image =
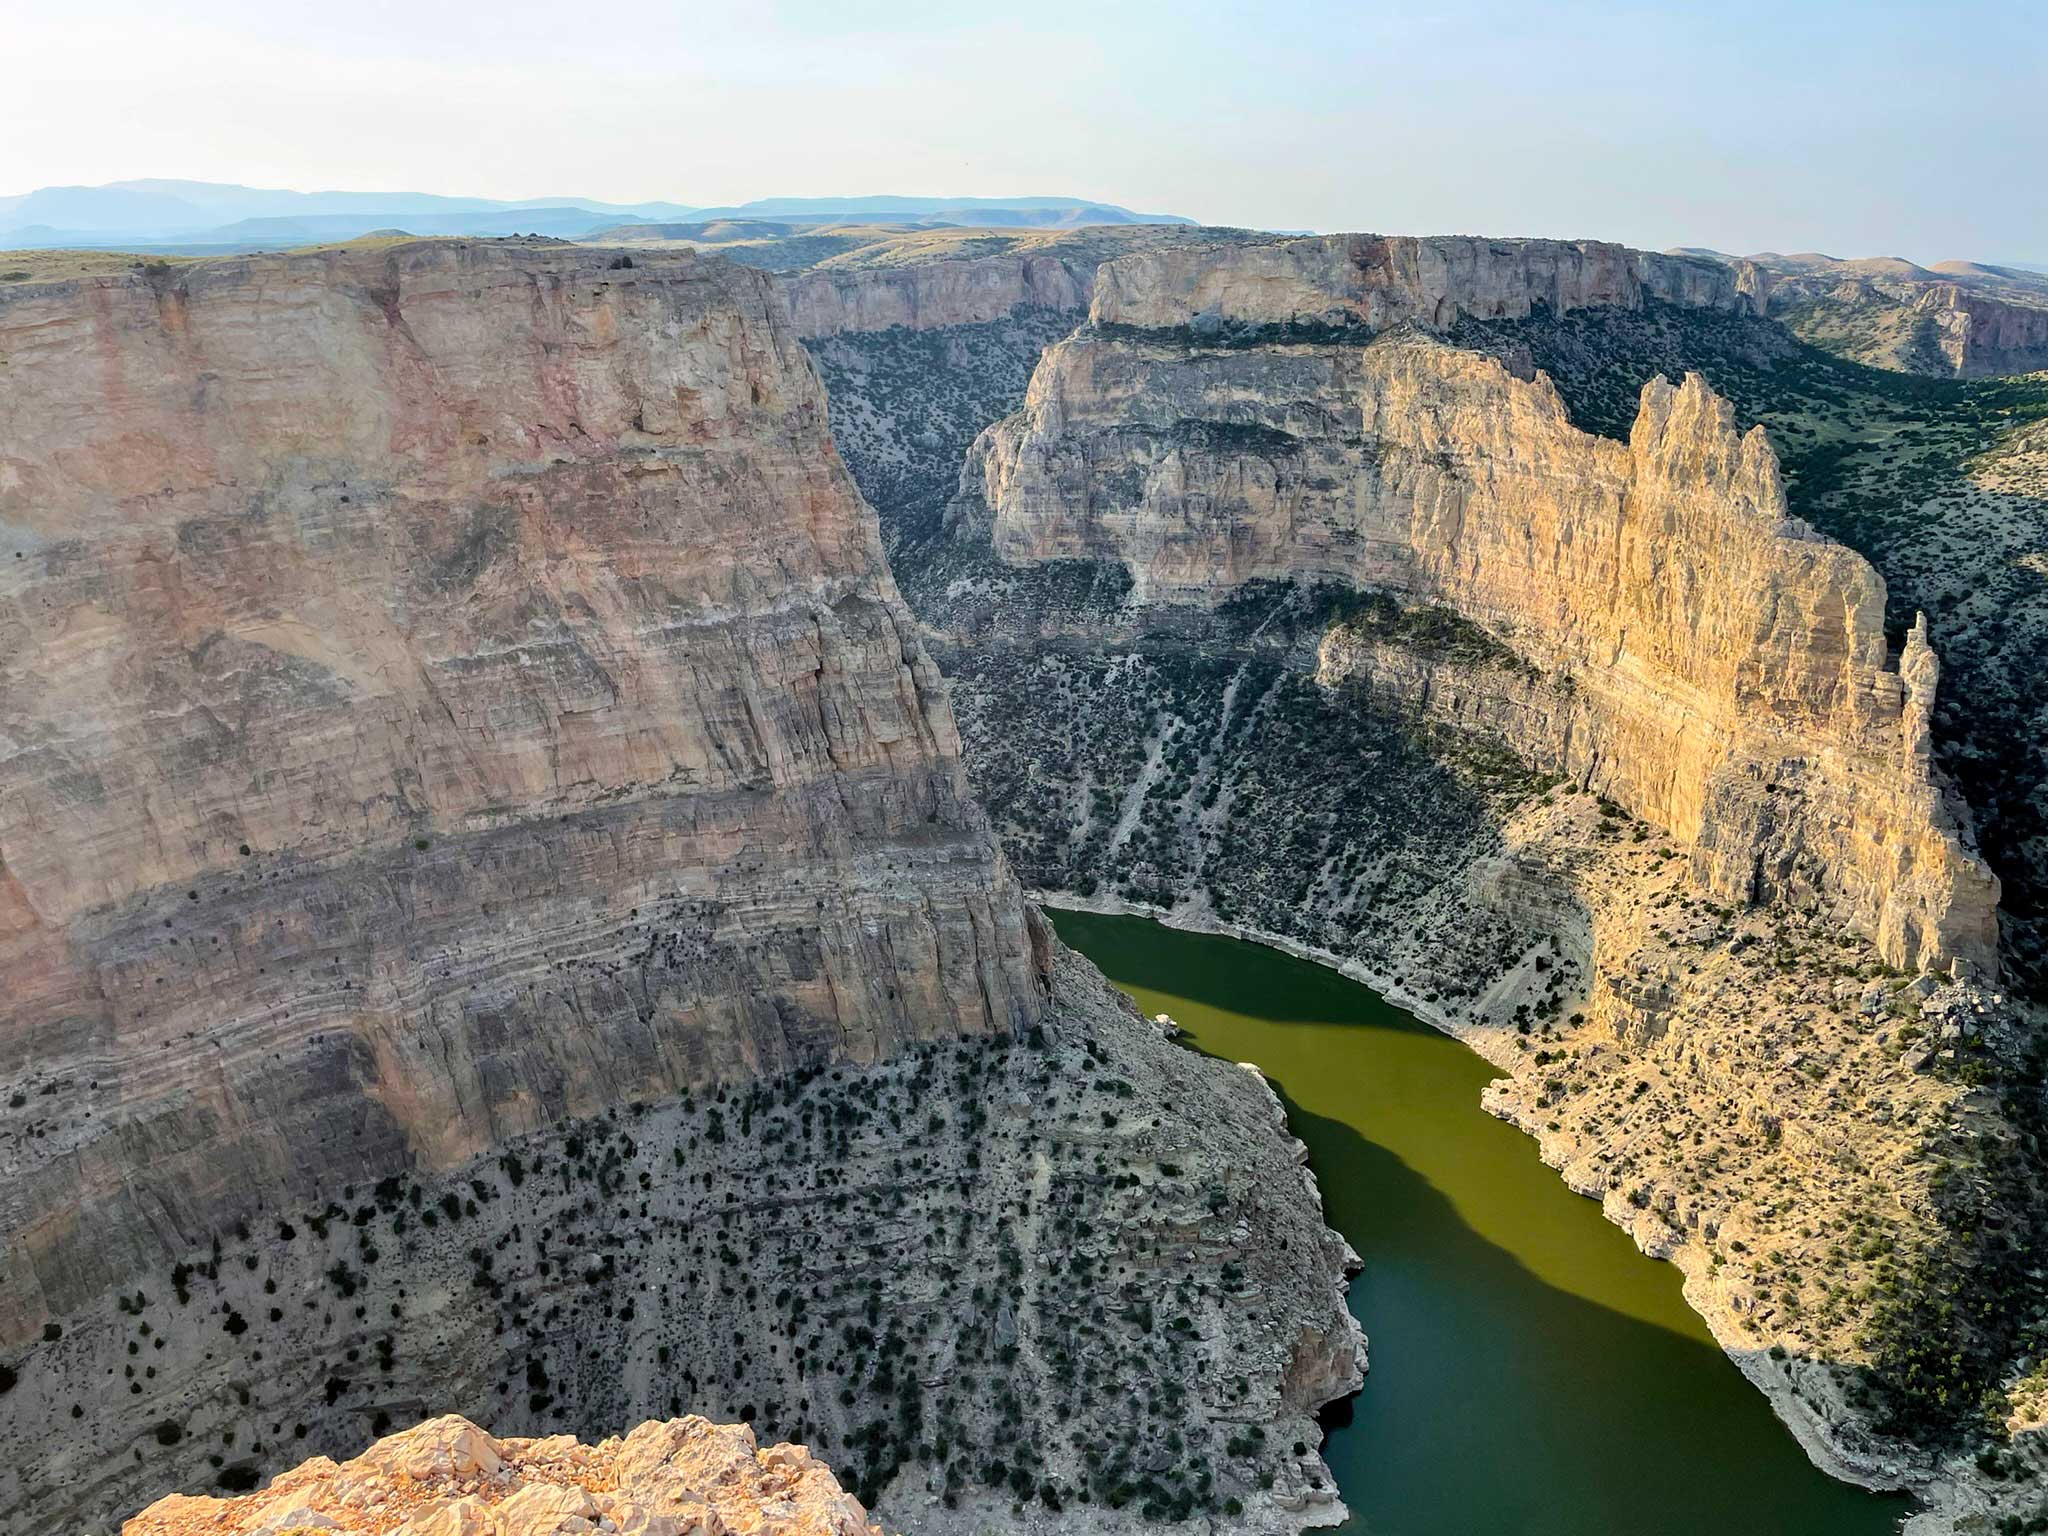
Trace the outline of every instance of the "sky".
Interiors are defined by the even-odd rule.
[[[1611,238],[1636,245],[2048,262],[2048,5],[2035,0],[1672,3],[1213,4],[1044,0],[1028,7],[850,0],[452,4],[431,0],[96,0],[84,7],[0,0],[0,194],[155,175],[313,190],[405,190],[513,198],[565,195],[717,205],[759,197],[838,194],[1071,195],[1251,227]]]

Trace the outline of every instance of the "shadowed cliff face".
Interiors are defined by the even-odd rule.
[[[962,787],[954,723],[884,567],[874,522],[831,449],[820,388],[764,276],[685,256],[613,271],[603,255],[487,244],[258,258],[9,291],[0,300],[0,960],[9,981],[0,1068],[13,1093],[0,1206],[0,1337],[16,1338],[263,1200],[417,1161],[442,1167],[557,1117],[729,1076],[880,1055],[910,1038],[1014,1030],[1043,1011],[1045,966],[1017,890]]]
[[[1725,900],[1788,900],[1859,928],[1899,967],[1996,966],[1996,883],[1929,777],[1927,731],[1938,665],[1918,629],[1896,669],[1886,658],[1883,582],[1864,560],[1788,516],[1775,458],[1760,432],[1737,434],[1730,409],[1697,378],[1647,386],[1627,445],[1578,432],[1549,382],[1419,336],[1390,334],[1368,346],[1289,343],[1208,346],[1195,336],[1093,327],[1046,353],[1022,411],[983,434],[963,475],[963,516],[988,519],[997,556],[1011,563],[1109,559],[1129,569],[1141,602],[1210,607],[1257,580],[1336,581],[1443,603],[1502,638],[1552,682],[1545,707],[1503,709],[1489,726],[1529,761],[1605,792],[1687,844],[1701,887]],[[1280,246],[1214,258],[1217,274],[1178,284],[1199,297],[1237,292],[1241,267],[1262,272]],[[1120,262],[1098,281],[1097,321],[1118,308]],[[1328,682],[1357,669],[1324,666]]]

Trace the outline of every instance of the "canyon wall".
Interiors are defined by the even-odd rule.
[[[1367,324],[1507,311],[1531,298],[1527,261],[1505,283],[1382,282],[1416,262],[1375,253],[1432,243],[1331,240],[1236,252],[1190,268],[1171,252],[1113,264],[1099,280],[1092,326],[1045,354],[1022,410],[981,437],[963,475],[962,518],[983,523],[1004,562],[1115,561],[1130,570],[1137,602],[1211,606],[1258,579],[1337,582],[1445,604],[1505,642],[1562,689],[1558,711],[1533,734],[1507,726],[1511,744],[1531,762],[1594,787],[1678,837],[1703,888],[1726,900],[1779,900],[1823,912],[1870,935],[1895,966],[1996,968],[1996,883],[1930,775],[1927,733],[1938,665],[1917,629],[1896,668],[1887,659],[1882,581],[1864,560],[1788,516],[1775,459],[1760,432],[1737,434],[1730,409],[1697,378],[1646,387],[1628,444],[1578,432],[1549,383],[1404,330],[1367,346],[1287,343],[1206,346],[1182,333],[1127,332],[1128,315],[1167,325],[1192,313],[1252,319],[1303,311],[1292,268],[1275,287],[1273,265],[1307,260],[1310,284],[1341,274],[1316,316],[1351,315]],[[1545,251],[1546,304],[1624,294],[1631,265],[1574,266],[1568,292]]]
[[[1173,1046],[1028,909],[964,783],[949,701],[887,571],[877,524],[832,447],[820,384],[768,276],[715,259],[510,242],[411,242],[127,270],[0,294],[0,1074],[0,1527],[87,1530],[166,1491],[245,1490],[311,1452],[348,1456],[391,1426],[456,1409],[503,1433],[585,1433],[700,1409],[805,1441],[918,1530],[984,1529],[1022,1503],[1094,1497],[1108,1526],[1201,1515],[1231,1526],[1342,1519],[1314,1442],[1316,1408],[1358,1385],[1364,1345],[1342,1301],[1348,1253],[1262,1080]]]
[[[1844,919],[1895,924],[1894,954],[1944,926],[1990,945],[1991,891],[1921,760],[1935,671],[1932,649],[1857,558],[1785,516],[1774,465],[1697,382],[1643,384],[1699,370],[1806,453],[1801,505],[1825,515],[1811,425],[1866,425],[1890,444],[1899,409],[1881,376],[1819,358],[1714,280],[1697,291],[1733,308],[1691,307],[1620,285],[1569,290],[1616,300],[1562,313],[1509,284],[1426,306],[1449,340],[1501,357],[1505,369],[1421,337],[1422,306],[1372,348],[1360,304],[1260,300],[1260,286],[1192,275],[1157,329],[1100,323],[1051,350],[1030,392],[995,326],[837,336],[819,348],[848,465],[897,537],[891,563],[951,684],[971,779],[1025,881],[1063,904],[1153,912],[1169,923],[1270,942],[1343,970],[1476,1047],[1503,1072],[1485,1099],[1644,1249],[1683,1268],[1687,1298],[1820,1464],[1839,1475],[1922,1491],[1930,1530],[1997,1503],[2024,1516],[2026,1496],[1934,1442],[2026,1368],[2028,1191],[1993,1147],[2025,1120],[1983,1106],[2024,1040],[1995,988],[1894,970]],[[932,515],[939,455],[887,452],[979,404],[1022,413],[983,436],[950,508]],[[1929,473],[1887,455],[1849,485],[1861,506],[1917,505]],[[1980,514],[2008,531],[1970,544],[1979,564],[2013,564],[2029,524],[1995,503]],[[1618,800],[1698,816],[1701,837],[1683,844]],[[1953,751],[1956,723],[1983,703],[1944,680],[1937,726]],[[1261,249],[1199,257],[1268,274],[1288,253]],[[1617,442],[1569,433],[1533,359],[1559,379],[1572,420]],[[1957,648],[1956,613],[1924,585],[1932,631]],[[2009,592],[1985,580],[1972,598],[2003,617]],[[1924,1369],[1929,1337],[1949,1345],[1939,1373]],[[1236,287],[1236,319],[1212,298]]]
[[[15,1097],[0,1202],[0,1338],[14,1341],[254,1203],[409,1163],[444,1166],[567,1113],[799,1064],[875,1058],[914,1038],[1016,1030],[1045,1009],[1045,949],[962,781],[951,714],[884,567],[874,522],[831,449],[818,382],[763,276],[682,255],[615,271],[596,253],[427,245],[241,260],[11,291],[0,297],[0,960],[10,980],[0,1071]]]
[[[914,330],[985,324],[1026,308],[1072,311],[1078,319],[1090,302],[1099,255],[1066,253],[1057,250],[924,262],[910,265],[848,269],[825,267],[784,276],[779,283],[798,334],[807,341],[902,326]]]
[[[1638,307],[1647,299],[1741,313],[1761,313],[1764,280],[1756,269],[1704,259],[1643,252],[1604,242],[1348,234],[1288,240],[1232,252],[1226,259],[1197,249],[1164,249],[1118,259],[1100,274],[1091,317],[1098,325],[1163,330],[1198,324],[1255,327],[1305,323],[1380,330],[1407,319],[1439,329],[1463,318],[1525,317],[1539,304],[1556,314],[1592,306]]]
[[[2048,303],[2020,304],[1993,297],[1971,293],[1952,285],[1940,285],[1915,299],[1913,309],[1933,317],[1941,337],[1940,348],[1959,377],[1977,377],[2048,370]]]

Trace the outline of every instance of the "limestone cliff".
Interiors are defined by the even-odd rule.
[[[1972,378],[2025,373],[2048,367],[2048,302],[2025,302],[1969,290],[1952,283],[1889,285],[1853,281],[1817,284],[1809,280],[1781,283],[1774,309],[1797,333],[1816,344],[1870,364],[1906,372]]]
[[[1521,317],[1539,305],[1557,313],[1593,306],[1639,307],[1646,298],[1744,313],[1761,311],[1763,280],[1757,271],[1697,258],[1643,252],[1604,242],[1347,234],[1281,241],[1230,253],[1225,259],[1199,250],[1167,248],[1119,259],[1100,274],[1091,317],[1100,325],[1150,329],[1307,324],[1380,330],[1406,320],[1441,329],[1462,318]]]
[[[1024,313],[1047,312],[1082,317],[1092,301],[1096,274],[1104,262],[1142,251],[1271,244],[1274,237],[1250,230],[1207,226],[1131,225],[1048,231],[972,229],[851,228],[833,231],[838,247],[825,252],[816,234],[797,231],[784,237],[711,247],[753,263],[773,263],[798,333],[808,342],[901,329],[916,332],[971,330]]]
[[[717,1425],[695,1417],[643,1423],[626,1435],[586,1446],[569,1436],[497,1439],[457,1416],[444,1416],[382,1439],[344,1465],[318,1456],[279,1476],[264,1491],[230,1499],[169,1495],[125,1522],[122,1536],[253,1536],[258,1533],[346,1531],[361,1536],[551,1536],[574,1531],[614,1531],[633,1536],[783,1536],[881,1536],[860,1505],[803,1446],[784,1444],[759,1448],[748,1425]]]
[[[989,323],[1026,308],[1084,312],[1091,300],[1098,255],[1068,253],[1055,249],[885,267],[844,268],[827,266],[787,276],[780,284],[799,336],[811,341],[847,333],[883,330],[896,326],[919,330]]]
[[[251,259],[8,292],[0,304],[0,592],[8,641],[0,665],[0,843],[9,995],[0,1070],[55,1126],[10,1137],[0,1215],[0,1337],[15,1339],[256,1201],[413,1160],[443,1166],[563,1114],[780,1065],[874,1057],[913,1037],[1015,1029],[1042,1012],[1046,984],[1021,901],[964,790],[940,683],[909,631],[866,510],[829,447],[822,394],[763,277],[688,257],[612,271],[602,259],[489,245]]]
[[[426,241],[112,271],[0,295],[0,952],[10,987],[0,1027],[0,1527],[77,1530],[166,1490],[244,1489],[311,1451],[348,1454],[390,1425],[456,1409],[506,1432],[586,1432],[699,1409],[776,1428],[832,1454],[862,1491],[943,1532],[1085,1491],[1128,1513],[1310,1523],[1342,1517],[1311,1442],[1318,1404],[1355,1386],[1363,1349],[1341,1298],[1348,1257],[1263,1083],[1162,1040],[1030,912],[963,783],[951,710],[883,562],[878,528],[832,448],[818,380],[766,275],[692,254]]]
[[[1788,517],[1775,459],[1760,432],[1738,435],[1729,408],[1696,377],[1647,387],[1627,445],[1578,432],[1546,380],[1518,378],[1500,363],[1403,332],[1364,347],[1288,343],[1220,348],[1096,326],[1046,354],[1021,412],[984,434],[962,478],[968,516],[985,507],[996,553],[1009,563],[1111,559],[1129,568],[1139,602],[1212,605],[1255,579],[1334,581],[1446,604],[1498,637],[1558,684],[1547,711],[1504,710],[1497,729],[1526,760],[1594,787],[1678,837],[1703,888],[1726,900],[1782,900],[1822,911],[1871,935],[1894,965],[1996,967],[1996,883],[1929,775],[1925,732],[1936,667],[1922,631],[1909,637],[1901,671],[1887,661],[1883,583],[1863,559]],[[1096,318],[1130,312],[1120,297],[1149,280],[1156,258],[1140,258],[1140,284],[1108,267],[1099,287]],[[1180,284],[1181,302],[1232,308],[1239,278],[1220,274]],[[1256,286],[1270,252],[1253,250],[1213,264],[1227,274],[1248,263]],[[1367,287],[1356,304],[1377,323],[1385,290]],[[1416,290],[1396,288],[1397,315]],[[1451,307],[1477,303],[1460,287]]]

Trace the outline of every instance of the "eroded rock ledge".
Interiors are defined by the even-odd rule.
[[[571,1532],[615,1531],[627,1536],[882,1536],[861,1506],[805,1447],[784,1443],[759,1448],[749,1425],[716,1425],[696,1416],[642,1424],[626,1435],[586,1446],[569,1436],[496,1439],[459,1416],[444,1416],[382,1439],[346,1464],[318,1456],[279,1476],[262,1492],[229,1499],[170,1495],[123,1523],[123,1536],[254,1536],[258,1533],[341,1532],[356,1536],[564,1536]]]
[[[1697,378],[1648,385],[1627,445],[1578,432],[1548,381],[1405,331],[1359,346],[1279,342],[1247,349],[1092,327],[1046,353],[1022,411],[983,434],[962,477],[965,518],[986,517],[997,555],[1010,563],[1108,559],[1130,570],[1137,602],[1211,606],[1255,580],[1335,581],[1442,603],[1501,638],[1551,682],[1547,694],[1488,722],[1527,760],[1591,786],[1669,831],[1684,845],[1701,888],[1726,901],[1787,901],[1868,933],[1890,963],[1909,969],[1996,968],[1996,879],[1975,852],[1964,813],[1932,779],[1927,730],[1939,665],[1918,627],[1893,665],[1883,630],[1884,584],[1865,560],[1788,516],[1775,458],[1760,431],[1738,435],[1730,409]],[[1206,303],[1282,247],[1233,253],[1178,286]],[[1104,270],[1094,316],[1119,315],[1120,262]],[[1325,660],[1333,676],[1357,669],[1341,650]],[[1166,257],[1137,257],[1145,281]]]

